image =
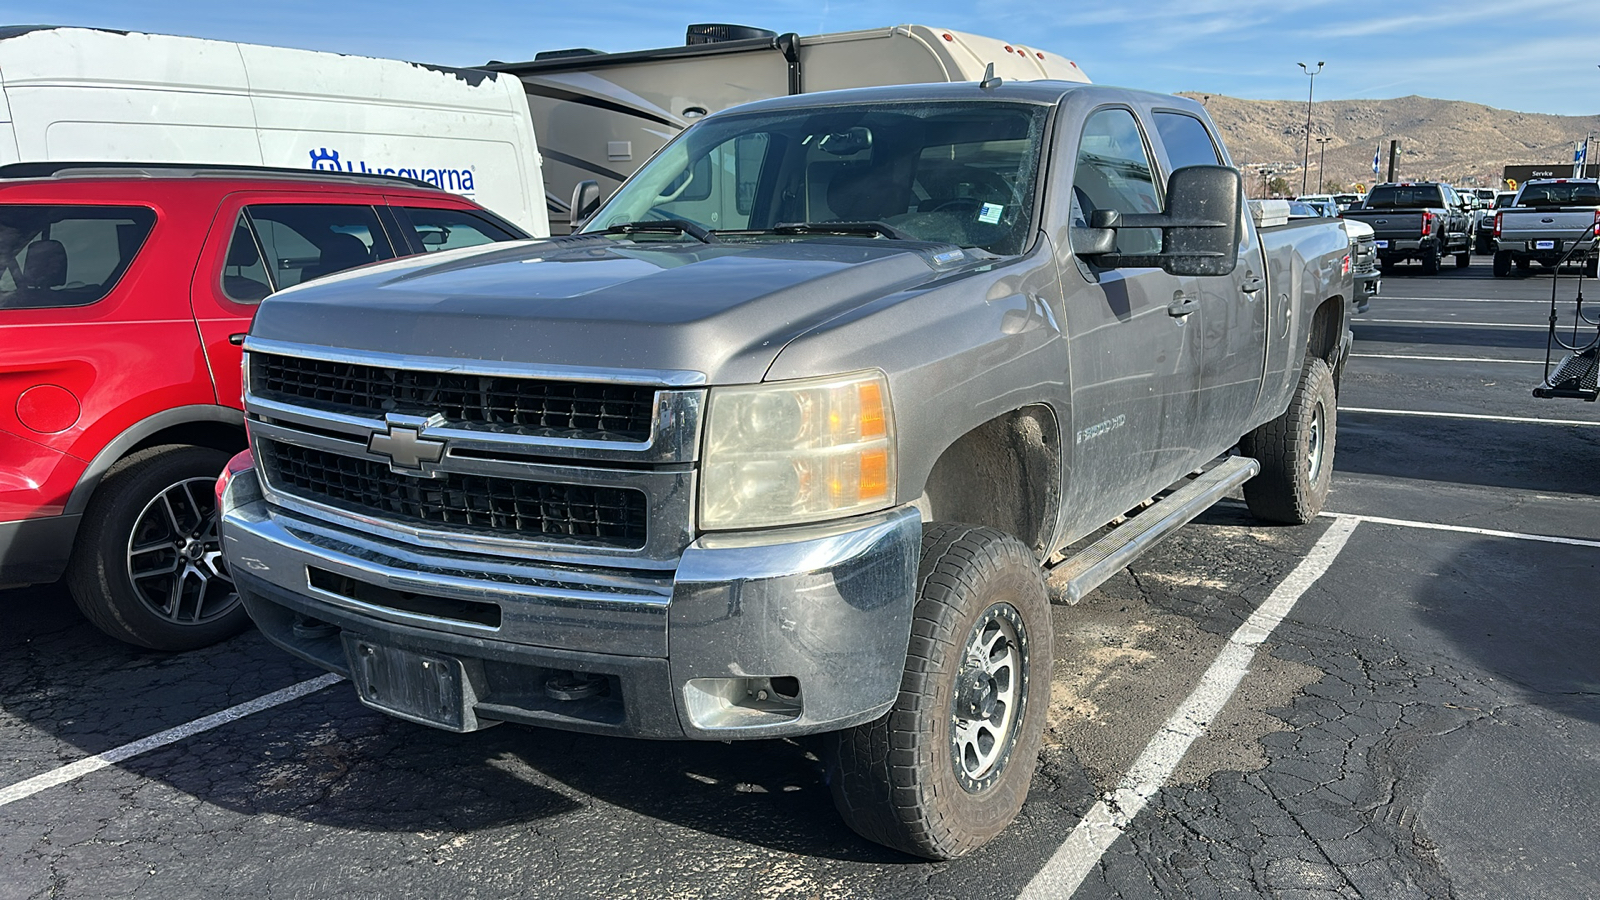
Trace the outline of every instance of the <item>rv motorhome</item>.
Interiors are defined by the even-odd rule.
[[[514,79],[483,70],[441,68],[400,61],[193,38],[79,28],[0,27],[0,163],[84,161],[254,165],[408,176],[468,197],[537,236],[548,235],[540,157],[521,84]]]
[[[742,103],[785,95],[881,85],[981,81],[989,64],[1004,81],[1049,79],[1085,83],[1090,79],[1073,61],[1034,47],[946,29],[915,25],[807,36],[729,25],[690,25],[685,46],[617,53],[580,49],[543,52],[527,63],[490,62],[485,68],[521,77],[542,148],[550,217],[558,232],[565,231],[573,188],[581,182],[593,179],[607,195],[688,124],[704,116]]]

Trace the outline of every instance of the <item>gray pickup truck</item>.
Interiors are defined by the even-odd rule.
[[[1583,265],[1589,278],[1600,274],[1600,254],[1595,250],[1600,236],[1600,183],[1595,179],[1549,179],[1524,182],[1510,206],[1495,213],[1493,273],[1498,277],[1508,276],[1514,264],[1522,273],[1528,271],[1534,261],[1548,268],[1564,262]]]
[[[1419,260],[1423,275],[1437,274],[1442,257],[1454,255],[1457,268],[1468,267],[1472,250],[1471,219],[1451,186],[1443,183],[1419,182],[1415,183],[1387,183],[1374,186],[1360,206],[1344,211],[1343,217],[1362,221],[1374,229],[1381,269],[1388,273],[1396,263],[1411,259]]]
[[[217,484],[226,560],[252,617],[272,642],[352,681],[363,703],[407,720],[461,732],[504,721],[642,738],[729,740],[821,734],[836,803],[849,824],[867,838],[931,859],[962,855],[997,835],[1021,809],[1042,741],[1054,654],[1051,598],[1074,602],[1159,538],[1239,486],[1256,515],[1299,524],[1319,513],[1333,473],[1336,380],[1349,346],[1350,244],[1336,219],[1258,228],[1243,208],[1241,182],[1201,105],[1186,99],[1099,86],[1043,82],[889,87],[767,100],[706,117],[667,145],[572,236],[379,265],[276,294],[260,307],[245,346],[249,453],[235,458]]]

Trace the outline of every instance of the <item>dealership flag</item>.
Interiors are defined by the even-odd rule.
[[[1586,160],[1587,140],[1576,144],[1574,152],[1573,161],[1574,170],[1573,177],[1582,177]]]
[[[1375,177],[1379,172],[1379,164],[1381,152],[1381,142],[1375,150],[1374,157],[1372,163],[1372,170]]]

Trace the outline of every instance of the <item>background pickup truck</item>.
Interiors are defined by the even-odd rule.
[[[1496,212],[1494,222],[1494,276],[1509,276],[1513,263],[1521,271],[1527,271],[1535,260],[1543,266],[1554,266],[1563,260],[1584,264],[1588,277],[1596,277],[1600,258],[1596,252],[1596,243],[1600,236],[1600,182],[1594,179],[1553,179],[1530,181],[1521,186],[1511,206]]]
[[[1442,256],[1454,254],[1457,268],[1470,265],[1471,248],[1471,221],[1451,186],[1439,183],[1387,183],[1374,186],[1360,206],[1346,211],[1344,217],[1363,221],[1374,229],[1381,268],[1387,273],[1395,263],[1410,259],[1419,259],[1423,275],[1437,274]]]
[[[1258,227],[1243,209],[1241,183],[1201,105],[1182,98],[1080,84],[984,82],[810,94],[758,102],[704,118],[666,146],[573,236],[382,266],[269,298],[246,339],[247,423],[252,443],[217,482],[226,556],[250,614],[271,641],[351,680],[363,703],[408,720],[464,732],[502,721],[646,738],[757,739],[820,733],[837,807],[862,836],[927,858],[957,857],[995,837],[1022,807],[1049,711],[1054,626],[1046,570],[1059,600],[1076,601],[1152,543],[1242,484],[1250,509],[1270,521],[1304,523],[1320,511],[1333,471],[1336,378],[1349,347],[1350,241],[1334,218]],[[1155,497],[1157,502],[1102,536],[1102,527]]]

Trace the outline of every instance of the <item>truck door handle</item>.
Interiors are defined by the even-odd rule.
[[[1261,288],[1264,282],[1259,277],[1252,275],[1247,275],[1245,280],[1241,285],[1242,292],[1249,294],[1256,294]]]
[[[1168,307],[1169,316],[1180,318],[1190,315],[1198,309],[1198,303],[1194,298],[1181,292],[1177,292]]]

